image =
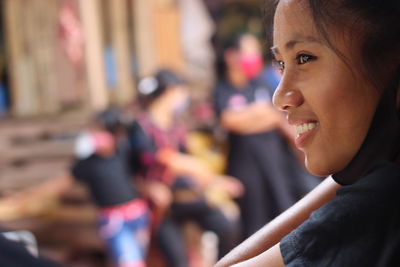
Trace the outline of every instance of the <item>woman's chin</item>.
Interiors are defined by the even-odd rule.
[[[314,175],[317,176],[321,177],[325,177],[335,173],[339,171],[338,168],[335,168],[329,164],[326,164],[326,161],[320,160],[316,161],[310,160],[306,155],[305,160],[305,166],[308,171],[309,172]]]

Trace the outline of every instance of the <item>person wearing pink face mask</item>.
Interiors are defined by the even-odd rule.
[[[240,67],[243,72],[247,78],[252,79],[257,78],[259,75],[263,67],[263,62],[261,53],[259,53],[256,51],[248,51],[239,56],[239,61]],[[250,40],[244,42],[250,42],[251,39],[248,39]],[[247,38],[253,38],[249,36],[250,37],[245,37]]]
[[[221,54],[220,67],[221,78],[216,87],[214,93],[215,109],[223,128],[227,130],[229,147],[228,158],[227,174],[237,178],[242,182],[245,188],[245,194],[237,199],[241,211],[242,231],[242,238],[248,237],[276,216],[293,204],[318,182],[301,167],[281,133],[287,133],[287,125],[282,114],[271,106],[271,98],[274,90],[273,86],[266,83],[262,73],[264,67],[260,44],[257,38],[250,34],[241,34],[226,43]]]

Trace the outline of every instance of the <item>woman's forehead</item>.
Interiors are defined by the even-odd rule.
[[[309,12],[309,9],[307,4],[308,2],[304,0],[280,0],[278,3],[277,7],[276,12],[283,10],[285,14],[286,13],[293,15],[294,12],[301,12],[299,13],[305,12]]]
[[[284,1],[280,1],[278,5],[275,13],[274,24],[280,26],[284,25],[289,28],[309,30],[315,27],[314,25],[311,12],[309,7],[305,3],[305,1],[297,0],[286,0]]]
[[[309,40],[316,41],[320,41],[320,37],[317,31],[309,9],[304,3],[306,1],[292,0],[285,0],[279,2],[275,15],[274,22],[274,43],[277,42],[284,41],[285,43],[289,42],[289,46],[294,43],[290,40],[296,41],[296,40],[300,41]]]
[[[308,1],[304,0],[281,0],[277,7],[274,19],[274,24],[273,39],[274,45],[272,51],[275,52],[276,48],[281,49],[288,47],[293,47],[295,44],[307,42],[316,43],[333,50],[343,56],[354,59],[357,53],[354,54],[359,46],[358,39],[352,34],[346,30],[341,29],[334,25],[334,23],[324,23],[323,27],[321,32],[321,27],[316,26],[313,15],[309,6]]]

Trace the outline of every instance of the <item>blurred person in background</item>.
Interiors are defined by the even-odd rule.
[[[121,267],[136,266],[146,266],[147,249],[149,240],[149,228],[150,222],[148,205],[146,201],[142,199],[133,185],[127,159],[127,148],[121,135],[122,125],[119,125],[119,111],[115,109],[108,109],[98,115],[88,131],[81,134],[76,141],[76,155],[77,159],[72,168],[72,174],[79,181],[87,185],[95,202],[99,208],[99,234],[105,241],[115,266]]]
[[[283,136],[295,134],[288,127],[282,114],[272,107],[271,98],[274,91],[274,78],[268,70],[270,83],[261,73],[264,66],[259,40],[253,34],[245,33],[234,36],[226,42],[221,53],[218,67],[220,75],[214,94],[215,108],[220,120],[221,126],[228,131],[228,141],[229,145],[227,174],[237,178],[242,182],[245,188],[245,193],[237,200],[241,210],[243,239],[249,236],[293,204],[317,183],[300,165],[296,157]]]
[[[175,267],[185,267],[190,265],[180,226],[182,222],[191,221],[196,223],[204,229],[215,233],[218,238],[218,256],[223,256],[236,244],[237,228],[234,223],[218,208],[209,204],[204,196],[204,191],[213,181],[216,176],[205,163],[187,153],[186,144],[186,132],[179,120],[188,103],[189,98],[188,89],[182,79],[176,74],[169,70],[164,69],[157,72],[154,76],[146,77],[139,82],[138,89],[143,111],[132,125],[129,132],[129,138],[132,149],[133,163],[136,175],[142,179],[146,193],[152,205],[154,218],[153,222],[156,233],[156,240],[161,251],[165,256],[168,266]],[[242,189],[240,183],[230,178],[216,178],[225,181],[222,186],[234,196],[239,196]]]

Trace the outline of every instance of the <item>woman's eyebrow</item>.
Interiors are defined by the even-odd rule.
[[[285,50],[292,50],[297,44],[302,43],[321,43],[319,40],[312,36],[308,36],[296,35],[284,45]],[[271,50],[274,55],[280,54],[277,46],[273,46],[272,48],[271,46]]]
[[[275,57],[276,55],[281,53],[279,53],[279,49],[275,46],[274,46],[270,48],[270,50]]]

